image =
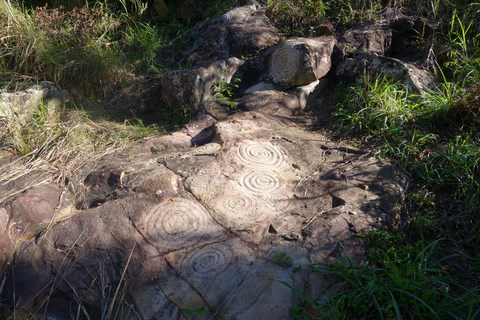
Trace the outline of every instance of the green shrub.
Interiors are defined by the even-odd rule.
[[[325,22],[326,10],[326,4],[321,0],[269,0],[266,11],[269,18],[277,25],[289,33],[300,35],[304,35],[308,34],[311,26],[319,25]]]

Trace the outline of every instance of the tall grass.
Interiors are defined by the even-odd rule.
[[[136,75],[148,73],[158,74],[164,70],[163,62],[159,58],[163,49],[171,45],[171,41],[177,38],[179,30],[184,31],[184,26],[179,25],[176,21],[157,23],[153,21],[139,21],[141,15],[145,13],[146,5],[138,1],[121,2],[116,6],[124,9],[117,10],[106,2],[97,2],[93,5],[73,8],[67,11],[64,7],[50,8],[45,6],[29,9],[21,6],[13,0],[0,0],[0,68],[3,72],[26,75],[34,79],[53,81],[66,89],[75,96],[92,96],[96,99],[104,100],[115,90],[134,79]]]
[[[356,265],[348,255],[344,254],[343,260],[330,264],[315,264],[301,269],[321,274],[335,280],[336,286],[320,294],[323,299],[308,297],[297,291],[304,299],[308,307],[298,307],[292,310],[293,319],[469,319],[473,320],[480,316],[480,301],[478,289],[471,291],[453,278],[448,271],[449,257],[439,258],[439,240],[428,243],[409,243],[401,233],[379,232],[372,232],[364,236],[370,249],[367,264]]]
[[[6,72],[12,72],[30,76],[38,80],[52,80],[75,93],[80,91],[85,95],[103,92],[100,86],[107,87],[120,81],[122,77],[121,66],[122,61],[120,51],[109,39],[109,35],[118,24],[104,7],[82,8],[67,12],[60,9],[48,9],[44,7],[33,10],[24,9],[14,2],[9,0],[0,0],[0,64]]]

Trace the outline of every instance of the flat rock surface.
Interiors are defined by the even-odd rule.
[[[173,143],[160,146],[160,141],[174,140],[178,133],[167,137],[147,139],[130,146],[118,153],[105,156],[98,168],[91,167],[85,174],[85,193],[75,216],[52,225],[46,231],[18,244],[6,288],[15,288],[16,304],[37,312],[46,310],[60,320],[71,315],[71,306],[80,303],[88,310],[96,310],[100,304],[108,302],[107,290],[114,290],[122,280],[126,282],[127,299],[140,319],[183,319],[198,311],[198,318],[247,319],[262,318],[289,319],[289,308],[298,304],[298,298],[284,283],[300,288],[313,287],[321,291],[322,282],[311,283],[310,276],[294,272],[292,267],[330,260],[339,256],[339,243],[359,262],[363,257],[363,242],[354,235],[379,228],[394,220],[403,196],[403,178],[392,166],[377,159],[368,151],[334,143],[321,133],[309,131],[302,123],[304,118],[273,114],[265,109],[238,112],[219,122],[206,118],[190,125],[187,129],[195,134],[205,127],[212,131],[210,140],[197,147]],[[25,210],[25,217],[36,216],[39,222],[50,217],[48,213],[58,208],[59,190],[42,185],[0,207],[1,231],[8,229],[9,217]],[[292,266],[281,266],[275,258],[281,252],[291,258]],[[43,195],[58,202],[42,201],[40,207],[31,210],[31,202]]]
[[[407,180],[400,170],[374,156],[374,152],[331,140],[327,134],[309,129],[310,118],[302,115],[304,108],[324,90],[330,79],[323,79],[330,71],[336,38],[326,37],[289,39],[278,44],[279,35],[268,19],[252,5],[235,9],[217,19],[201,36],[187,55],[194,68],[167,72],[160,81],[161,98],[167,104],[180,107],[187,106],[196,118],[176,132],[135,142],[122,149],[86,163],[78,174],[82,181],[72,190],[61,185],[52,173],[31,169],[26,162],[17,175],[15,169],[20,163],[9,150],[0,150],[0,266],[6,277],[0,280],[0,289],[19,313],[33,315],[40,319],[104,319],[111,305],[120,319],[290,319],[289,310],[302,302],[296,292],[318,297],[329,292],[334,280],[294,267],[331,262],[347,253],[355,263],[365,259],[365,245],[360,235],[395,223],[401,207]],[[391,51],[393,37],[416,29],[416,22],[400,21],[398,26],[359,28],[346,32],[337,47],[346,59],[334,65],[336,76],[353,81],[362,76],[365,69],[372,75],[388,74],[420,93],[435,84],[429,73],[397,59],[376,55]],[[228,84],[237,77],[241,80],[235,97],[219,90],[219,83]],[[218,100],[217,94],[227,95],[239,110],[233,112]],[[255,52],[266,49],[246,62],[235,57]]]

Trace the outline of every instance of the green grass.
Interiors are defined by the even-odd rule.
[[[337,0],[335,1],[329,1],[326,13],[329,19],[338,27],[347,27],[359,23],[363,23],[369,21],[373,21],[375,18],[375,14],[381,11],[384,7],[381,0],[358,1],[342,0]]]
[[[480,134],[474,122],[467,123],[458,117],[451,117],[452,113],[456,113],[457,103],[464,93],[464,89],[455,84],[456,92],[452,95],[453,86],[445,83],[442,91],[431,93],[424,97],[410,94],[404,86],[381,78],[370,82],[366,81],[348,88],[336,114],[340,127],[351,134],[362,135],[374,143],[378,155],[390,158],[411,172],[417,181],[437,194],[438,200],[435,204],[444,211],[446,222],[460,224],[477,231],[480,224],[477,214],[480,210],[479,166],[480,160]],[[447,213],[452,210],[458,214]]]
[[[320,0],[269,0],[266,10],[267,16],[284,32],[288,34],[305,36],[311,33],[311,26],[319,25],[326,21],[326,10],[327,6],[324,1]]]
[[[440,246],[439,240],[428,243],[406,241],[404,233],[394,232],[371,232],[364,236],[368,249],[368,262],[357,266],[346,253],[342,260],[331,264],[315,264],[301,269],[322,274],[336,281],[335,287],[322,293],[320,299],[304,296],[301,292],[297,292],[305,301],[308,308],[304,306],[295,308],[291,312],[294,319],[459,319],[476,319],[480,314],[480,307],[479,289],[470,290],[449,274],[450,260],[454,257],[443,257],[439,254]]]
[[[273,262],[277,264],[279,266],[285,269],[291,267],[293,264],[292,258],[285,253],[284,251],[279,251],[281,252],[277,252],[273,257]]]
[[[110,39],[111,33],[115,31],[119,24],[115,17],[102,6],[77,9],[67,12],[60,9],[54,9],[38,8],[34,10],[23,9],[14,2],[3,0],[0,3],[0,38],[6,39],[0,42],[0,64],[8,71],[29,76],[38,80],[50,80],[73,92],[81,92],[85,95],[102,93],[105,89],[100,88],[115,84],[121,81],[126,73],[120,67],[123,63],[119,49]]]
[[[115,6],[106,2],[97,2],[93,4],[68,10],[62,7],[55,8],[41,7],[30,8],[21,6],[14,1],[0,0],[0,70],[8,73],[25,75],[37,80],[46,80],[53,81],[70,92],[75,97],[89,97],[94,101],[105,101],[118,89],[135,80],[136,75],[159,74],[169,66],[161,60],[162,52],[171,46],[187,28],[174,19],[164,21],[146,20],[141,17],[146,14],[146,7],[138,1],[129,1],[129,7],[123,0],[123,5],[119,3]]]

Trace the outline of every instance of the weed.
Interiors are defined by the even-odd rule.
[[[342,125],[353,131],[360,132],[367,132],[375,135],[380,139],[386,135],[395,135],[402,130],[404,125],[412,121],[415,117],[415,113],[418,108],[417,103],[413,100],[414,96],[410,94],[407,88],[401,84],[397,83],[393,83],[385,77],[379,78],[372,81],[366,76],[361,83],[349,88],[339,105],[336,115],[342,121]]]
[[[182,309],[183,313],[186,315],[187,319],[193,320],[197,318],[198,317],[200,317],[206,313],[206,311],[205,307],[198,307],[196,308],[186,308]]]
[[[157,65],[158,64],[157,57],[159,53],[165,44],[165,41],[159,28],[148,23],[130,23],[124,32],[124,39],[126,50],[134,64],[135,69],[142,71],[159,72]]]
[[[378,0],[362,1],[338,0],[329,2],[326,11],[327,16],[339,26],[344,27],[353,25],[357,23],[370,21],[374,20],[376,14],[383,9],[382,1]]]
[[[116,5],[107,2],[97,2],[92,6],[74,7],[68,10],[64,7],[50,8],[46,6],[33,9],[26,9],[6,0],[0,0],[0,68],[10,72],[31,76],[35,79],[47,79],[55,82],[66,89],[75,97],[92,97],[96,100],[106,100],[118,87],[131,80],[135,73],[157,73],[163,70],[159,60],[163,50],[171,45],[185,27],[173,21],[155,24],[151,22],[137,22],[135,15],[143,15],[147,6],[139,0],[123,1]],[[116,6],[120,6],[120,10],[114,11]]]
[[[293,264],[292,258],[285,253],[285,252],[282,251],[277,253],[273,256],[273,260],[276,264],[285,269],[291,267]]]
[[[410,172],[414,181],[413,193],[408,196],[403,231],[375,233],[365,236],[367,247],[367,263],[359,266],[354,265],[348,257],[341,263],[313,266],[310,271],[331,275],[342,283],[324,304],[314,300],[305,300],[318,318],[382,318],[474,319],[479,316],[478,277],[474,268],[467,273],[458,270],[451,261],[458,259],[457,251],[474,262],[479,242],[480,221],[477,216],[480,211],[480,152],[478,122],[478,89],[474,83],[478,82],[480,71],[478,45],[479,37],[474,28],[474,23],[464,21],[458,13],[454,12],[451,18],[447,35],[450,48],[449,62],[439,68],[440,82],[436,90],[424,94],[420,97],[409,92],[407,88],[386,78],[371,79],[367,76],[346,90],[336,112],[337,123],[343,132],[360,135],[374,145],[378,155],[388,157]],[[310,319],[313,315],[302,306],[293,310],[298,319]],[[440,1],[436,1],[434,6],[441,6]],[[441,14],[435,9],[435,15]]]
[[[232,100],[236,90],[239,86],[240,79],[236,78],[229,83],[228,82],[216,81],[213,85],[212,89],[213,93],[213,100],[220,103],[225,105],[232,110],[237,109],[237,104]]]
[[[473,28],[475,24],[473,20],[467,23],[463,22],[456,11],[454,11],[450,23],[450,27],[448,31],[448,41],[450,48],[450,59],[445,65],[453,74],[453,79],[463,87],[465,87],[477,83],[480,76],[480,32],[476,33]]]
[[[35,171],[42,171],[46,174],[54,174],[60,184],[68,182],[68,186],[75,195],[83,180],[81,170],[87,163],[95,160],[108,153],[125,146],[128,142],[164,132],[161,127],[144,125],[141,120],[133,120],[120,123],[104,120],[92,121],[84,111],[70,111],[60,108],[53,111],[44,103],[39,104],[28,117],[16,114],[9,118],[1,121],[0,130],[0,140],[1,146],[8,146],[14,149],[19,159],[5,166],[0,177],[1,181],[11,181],[22,175]],[[0,202],[13,195],[16,190],[2,194]]]
[[[127,18],[131,16],[135,18],[138,18],[144,15],[148,8],[148,4],[140,0],[119,0],[119,2]],[[137,19],[132,19],[135,20]]]

